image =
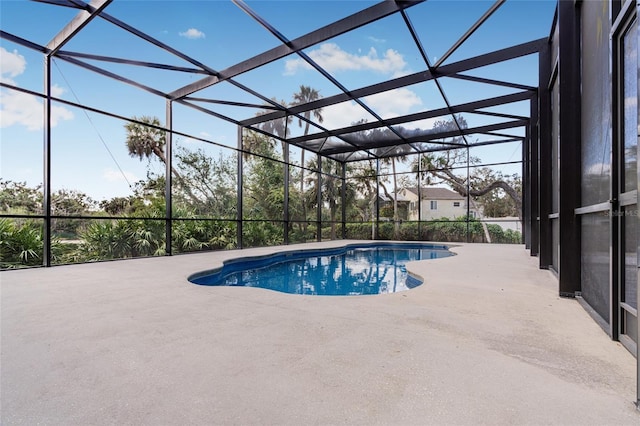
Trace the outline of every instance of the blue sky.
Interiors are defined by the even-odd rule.
[[[115,0],[105,12],[219,71],[278,45],[278,40],[229,1],[142,1]],[[131,194],[128,183],[145,178],[148,163],[129,157],[126,151],[123,121],[55,103],[53,112],[52,189],[79,189],[96,200]],[[354,89],[424,69],[424,64],[400,16],[392,16],[312,47],[305,52],[348,89]],[[42,101],[36,97],[3,88],[0,102],[1,178],[36,185],[42,182]],[[146,115],[165,117],[165,99],[84,70],[57,58],[53,67],[53,92],[55,96],[128,117]],[[444,63],[449,63],[548,35],[556,2],[537,0],[533,1],[508,1]],[[485,1],[445,1],[431,0],[408,9],[408,14],[432,61],[436,61],[493,3]],[[376,3],[369,1],[247,1],[248,5],[288,38],[292,39]],[[95,19],[62,50],[119,57],[188,67],[192,65],[101,19]],[[324,97],[339,93],[339,89],[294,55],[238,77],[237,81],[265,95],[289,102],[301,84],[312,86]],[[71,9],[24,1],[2,0],[0,10],[2,30],[44,46],[76,13]],[[2,82],[39,92],[43,90],[42,54],[0,39],[0,69]],[[383,118],[445,106],[432,81],[362,99]],[[175,106],[174,125],[176,130],[229,146],[236,146],[236,127],[231,124],[181,106]],[[171,91],[197,80],[203,76],[113,64],[91,62],[104,68],[163,91]],[[537,65],[534,57],[526,57],[510,63],[469,72],[474,75],[537,84]],[[512,92],[504,89],[451,79],[442,79],[441,83],[452,105]],[[323,114],[326,127],[338,127],[371,117],[357,104],[349,102],[325,108]],[[224,82],[199,92],[196,96],[261,104],[261,100]],[[518,159],[518,143],[491,148],[476,148],[473,153],[488,163]],[[252,117],[256,110],[237,107],[212,107],[217,112],[240,119]],[[193,149],[201,148],[213,156],[220,148],[178,136],[178,144]],[[526,113],[527,104],[511,106],[510,113]],[[471,126],[480,117],[466,115]],[[155,162],[150,167],[159,172],[163,166]],[[296,125],[292,131],[294,136],[303,133]],[[432,123],[413,123],[426,128]],[[504,169],[510,173],[518,167]]]

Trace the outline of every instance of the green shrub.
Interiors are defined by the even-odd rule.
[[[0,218],[0,269],[12,269],[17,268],[39,266],[43,265],[44,248],[43,235],[43,224],[42,220]],[[57,238],[52,238],[51,245],[51,257],[54,262],[64,253],[65,247],[59,242]]]
[[[365,222],[361,223],[346,223],[346,239],[355,239],[368,240],[372,239],[372,222]]]
[[[315,224],[307,224],[306,229],[300,224],[293,224],[289,231],[289,243],[302,243],[307,242],[316,241],[316,228]]]
[[[399,232],[397,238],[398,240],[407,241],[412,241],[419,240],[418,223],[416,222],[401,222],[399,225]]]
[[[69,260],[79,262],[96,261],[144,256],[154,254],[158,255],[163,254],[163,248],[161,236],[146,228],[143,221],[137,220],[117,219],[119,220],[100,220],[92,221],[80,235],[82,242],[79,246],[74,258]]]
[[[253,221],[243,223],[243,247],[257,247],[278,245],[284,243],[283,232],[283,228],[282,223],[263,221]]]
[[[394,223],[392,222],[379,222],[378,227],[378,239],[385,240],[390,240],[394,239]]]
[[[43,248],[42,231],[42,226],[31,220],[27,220],[20,223],[16,221],[7,219],[0,219],[0,264],[2,269],[8,269],[21,267],[42,265]]]

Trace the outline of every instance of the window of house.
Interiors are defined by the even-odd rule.
[[[430,201],[430,209],[433,210],[437,210],[437,200],[434,200]]]
[[[460,202],[454,202],[453,205],[455,207],[460,207]]]

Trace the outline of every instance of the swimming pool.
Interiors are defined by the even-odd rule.
[[[410,261],[441,258],[452,255],[447,246],[430,244],[406,244],[377,243],[369,244],[349,245],[339,248],[292,251],[265,256],[234,259],[224,262],[224,266],[216,270],[194,274],[189,279],[192,283],[210,286],[233,286],[256,287],[294,294],[317,295],[361,295],[390,293],[407,290],[421,284],[421,280],[407,273],[406,263]]]

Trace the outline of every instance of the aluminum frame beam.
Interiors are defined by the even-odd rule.
[[[439,109],[410,114],[399,117],[384,120],[381,122],[370,122],[338,129],[332,131],[332,135],[341,135],[388,126],[403,124],[409,122],[438,117],[451,113],[476,112],[477,109],[491,107],[530,99],[532,94],[528,92],[520,92],[512,94],[452,106],[451,109],[445,107]],[[288,139],[287,142],[294,144],[299,144],[305,141],[318,139],[328,136],[324,133],[315,133],[307,135]],[[525,119],[521,116],[520,119]]]
[[[272,62],[347,32],[353,30],[420,3],[427,0],[403,1],[402,2],[384,1],[326,26],[290,41],[287,45],[281,45],[223,70],[219,72],[217,76],[208,77],[180,88],[170,93],[172,100],[184,97],[223,81]]]
[[[559,35],[559,62],[558,81],[560,103],[559,108],[559,189],[561,195],[559,201],[559,242],[561,249],[559,253],[559,295],[565,297],[574,297],[581,289],[581,235],[580,218],[574,214],[575,209],[581,207],[581,178],[580,169],[575,167],[575,159],[581,156],[581,62],[580,51],[581,41],[579,4],[567,1],[560,1],[558,5]]]
[[[536,40],[510,47],[442,66],[437,71],[435,76],[427,70],[350,91],[350,96],[344,93],[289,108],[289,113],[298,114],[347,101],[355,97],[359,98],[431,80],[437,77],[444,77],[524,56],[537,53],[546,41],[546,37]],[[283,111],[269,114],[265,114],[259,117],[255,117],[242,121],[243,125],[250,125],[283,117]]]
[[[471,128],[466,128],[461,131],[456,130],[412,137],[404,138],[409,142],[429,142],[435,139],[439,139],[443,138],[461,136],[461,132],[465,135],[480,133],[483,133],[494,130],[500,130],[509,128],[522,127],[528,125],[529,120],[515,120],[513,121],[482,126]],[[378,141],[367,146],[367,149],[383,148],[397,145],[397,141]],[[343,147],[339,147],[331,149],[327,149],[322,154],[328,156],[343,153],[351,152],[352,151]],[[466,148],[468,147],[477,146],[477,144],[470,144],[468,145],[459,145],[460,148]]]
[[[278,38],[283,44],[288,45],[292,42],[287,38],[254,11],[242,0],[231,0],[240,8],[249,15],[268,31]],[[324,77],[337,87],[344,93],[349,95],[349,90],[343,85],[327,71],[305,53],[301,51],[297,51],[296,54],[300,57]],[[371,115],[378,121],[382,121],[382,118],[364,102],[358,98],[351,97],[351,99]],[[404,137],[394,129],[389,127],[389,131],[396,135],[400,139],[404,141]]]
[[[479,83],[488,84],[517,89],[534,91],[538,89],[536,88],[538,87],[521,84],[498,80],[480,77],[469,75],[457,73],[446,77],[457,79],[475,82]]]
[[[8,41],[25,47],[39,52],[47,55],[50,51],[48,48],[32,42],[20,37],[4,31],[0,29],[0,38]]]
[[[465,33],[459,40],[455,42],[453,46],[446,52],[442,56],[434,65],[434,69],[440,67],[465,41],[494,13],[502,6],[506,0],[497,0]]]
[[[410,33],[415,44],[421,55],[423,60],[431,74],[435,75],[435,69],[431,64],[423,44],[420,39],[413,25],[406,12],[403,11],[401,14],[406,26]],[[452,118],[454,123],[460,132],[462,128],[458,119],[451,111],[451,104],[438,78],[434,78],[434,82],[441,96],[445,103],[447,109]],[[466,145],[469,141],[461,134]]]
[[[333,97],[291,108],[273,107],[277,111],[241,122],[186,102],[179,102],[227,121],[246,126],[290,115],[299,117],[304,112],[327,105],[349,100],[359,101],[358,97],[366,96],[419,82],[447,76],[491,84],[495,84],[522,88],[528,90],[533,89],[527,86],[459,74],[460,72],[537,52],[543,39],[540,39],[443,66],[436,71],[427,63],[429,70],[349,92],[346,88],[340,86],[344,93]],[[83,5],[80,1],[46,1],[42,2],[77,8],[82,10],[69,26],[78,30],[84,25],[78,16],[99,16],[111,23],[201,68],[203,70],[159,64],[71,52],[59,51],[57,56],[62,59],[147,91],[170,100],[173,94],[160,91],[75,59],[77,57],[195,73],[211,73],[218,78],[221,73],[211,69],[155,39],[101,11],[112,0],[95,0],[90,4]],[[409,29],[413,29],[404,10],[418,2],[383,2],[292,41],[280,37],[284,45],[261,54],[273,53],[284,46],[291,52],[300,52],[304,45],[311,46],[322,41],[398,12],[402,14]],[[390,126],[404,122],[421,119],[417,114],[392,121],[384,120],[376,116],[378,121],[337,131],[328,129],[323,132],[306,136],[306,140],[333,137],[341,138],[344,133],[385,126],[394,131]],[[464,111],[448,105],[448,108],[424,113],[421,118],[431,118],[438,115],[446,115],[458,112],[473,112],[468,110]],[[58,44],[39,48],[53,55],[63,46],[66,40],[59,35]],[[254,58],[234,66],[238,72],[247,65],[252,69],[269,62],[252,62]],[[503,0],[498,0],[486,14],[473,26],[477,29],[501,4]],[[396,133],[393,144],[410,144],[414,141]],[[366,150],[370,147],[357,145],[347,140],[340,139],[351,145],[351,150]],[[286,141],[306,149],[303,138]],[[239,87],[261,98],[263,97],[247,88]],[[463,136],[469,133],[459,128],[458,136]],[[416,39],[417,47],[425,55],[420,42]],[[20,40],[34,48],[38,46],[25,40]],[[14,38],[12,35],[2,33],[3,38]],[[198,101],[217,103],[213,100],[198,99]],[[225,75],[225,79],[234,84],[229,75]],[[456,44],[460,45],[465,41],[461,38]],[[471,29],[464,40],[475,30]],[[317,152],[325,154],[322,147]],[[368,153],[376,158],[378,154]],[[243,0],[236,0],[237,5]],[[418,152],[420,148],[412,147]],[[483,108],[477,104],[476,108]]]
[[[138,88],[163,98],[167,98],[167,95],[163,92],[135,81],[95,66],[84,62],[77,59],[59,54],[56,57],[65,61],[89,70],[94,72],[121,82]]]
[[[181,67],[172,65],[127,59],[107,56],[61,50],[57,53],[63,56],[86,59],[104,62],[108,62],[120,64],[137,66],[167,70],[172,71],[201,74],[209,74],[208,72],[201,69],[195,68]]]
[[[58,34],[56,34],[53,38],[46,46],[49,51],[48,55],[54,55],[79,32],[83,28],[103,11],[113,0],[93,0],[86,6],[89,11],[85,10],[80,11]]]

